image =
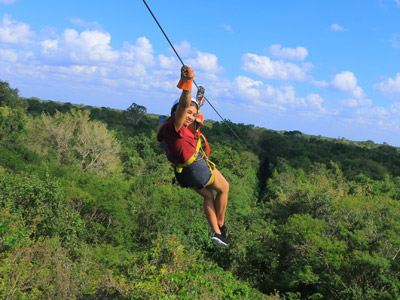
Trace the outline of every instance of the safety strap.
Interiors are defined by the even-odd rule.
[[[175,168],[178,174],[182,172],[184,167],[186,167],[190,165],[194,162],[196,161],[198,154],[201,148],[201,139],[198,139],[197,145],[196,146],[196,150],[194,153],[188,160],[181,164],[177,164],[176,163]]]
[[[207,186],[214,183],[215,179],[215,175],[214,174],[213,169],[215,169],[215,163],[214,163],[208,159],[206,159],[206,161],[208,165],[211,175],[210,179],[209,180],[206,185]]]
[[[200,133],[200,135],[196,146],[196,150],[194,154],[186,161],[184,163],[175,165],[175,169],[177,173],[182,173],[184,167],[186,167],[190,165],[195,162],[197,158],[200,151],[201,151],[206,161],[211,174],[211,176],[209,180],[206,185],[207,186],[214,183],[215,179],[215,176],[213,171],[217,165],[207,158],[210,154],[210,150],[208,142],[204,135]],[[205,152],[202,148],[202,140],[204,141],[205,145]]]
[[[202,148],[202,152],[206,155],[204,156],[209,157],[211,153],[210,147],[208,141],[204,135],[200,132],[199,131],[200,138],[203,140],[204,144],[204,151]]]

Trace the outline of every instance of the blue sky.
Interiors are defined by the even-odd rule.
[[[400,0],[379,0],[325,1],[315,0],[293,1],[233,1],[223,0],[183,1],[173,0],[165,1],[147,0],[185,62],[195,68],[197,82],[206,87],[206,95],[222,115],[233,122],[249,124],[276,130],[298,130],[310,134],[361,141],[369,140],[400,146]],[[0,0],[0,79],[19,89],[21,96],[125,109],[133,102],[146,106],[150,113],[167,114],[170,106],[180,93],[176,88],[180,65],[141,0],[56,1],[44,0]],[[207,117],[216,120],[220,118],[207,105],[204,109]]]

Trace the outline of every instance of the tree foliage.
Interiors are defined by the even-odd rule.
[[[173,181],[173,171],[155,137],[159,125],[157,117],[146,113],[146,108],[135,103],[126,111],[17,97],[19,91],[2,82],[0,91],[0,299],[280,299],[397,299],[400,294],[400,149],[386,145],[377,145],[370,141],[356,143],[346,140],[309,136],[298,131],[278,132],[252,126],[227,122],[240,138],[236,138],[225,123],[207,121],[202,129],[211,143],[212,151],[211,158],[230,183],[230,193],[227,221],[230,245],[228,249],[218,249],[211,243],[208,225],[203,215],[202,200],[194,191],[178,187]]]
[[[4,107],[5,106],[12,108],[20,108],[24,109],[28,106],[27,105],[25,101],[19,97],[19,94],[18,89],[14,89],[10,87],[8,83],[3,81],[0,81],[0,106]]]
[[[14,145],[22,132],[23,132],[25,125],[25,121],[26,117],[24,113],[21,109],[15,109],[8,107],[4,107],[0,106],[0,145],[7,146]]]
[[[125,115],[124,113],[127,123],[130,124],[137,125],[139,122],[143,120],[147,111],[146,107],[143,106],[135,103],[132,103],[125,112]]]
[[[61,163],[67,164],[73,162],[77,162],[84,171],[92,171],[98,174],[106,174],[119,168],[120,164],[118,155],[120,150],[120,143],[116,138],[114,134],[107,129],[106,125],[98,121],[91,121],[89,117],[90,111],[82,111],[74,110],[69,113],[64,113],[56,112],[53,116],[44,114],[40,118],[30,119],[28,126],[26,139],[29,146],[34,150],[42,154],[47,154],[54,152]]]

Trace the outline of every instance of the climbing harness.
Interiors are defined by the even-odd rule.
[[[196,150],[192,156],[187,160],[183,163],[177,164],[175,164],[175,170],[178,172],[176,173],[181,173],[183,170],[183,168],[188,166],[195,162],[197,159],[198,158],[201,147],[201,141],[199,138],[196,146]]]
[[[201,159],[205,160],[210,171],[211,176],[207,184],[207,185],[213,183],[215,178],[214,172],[213,171],[216,167],[215,163],[208,159],[208,157],[205,151],[202,147],[202,140],[206,138],[201,134],[198,140],[195,153],[187,160],[183,163],[179,164],[173,164],[174,168],[177,173],[182,173],[184,168],[189,166]]]

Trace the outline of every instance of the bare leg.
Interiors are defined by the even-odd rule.
[[[213,191],[209,188],[207,187],[200,190],[196,190],[198,193],[202,195],[204,199],[203,206],[206,217],[213,231],[219,234],[221,233],[221,232],[218,225],[218,220],[216,210],[214,204],[214,196]]]
[[[222,174],[215,168],[213,171],[215,178],[214,183],[206,187],[214,190],[218,193],[217,194],[214,201],[213,200],[217,219],[218,226],[220,226],[224,225],[225,221],[225,214],[227,206],[228,201],[229,189],[229,184]]]

